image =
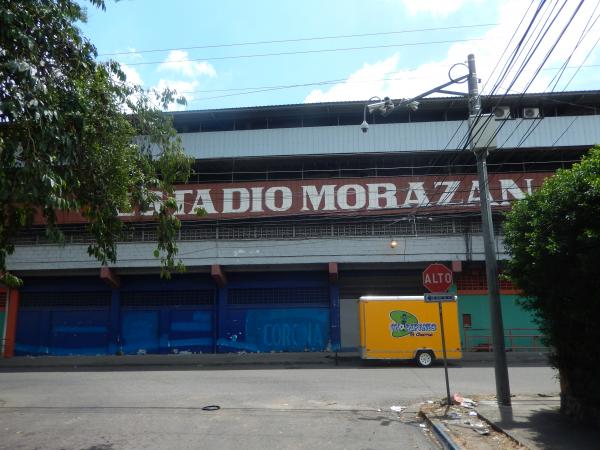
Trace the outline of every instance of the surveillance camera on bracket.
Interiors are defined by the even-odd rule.
[[[378,110],[381,114],[381,115],[385,116],[392,112],[395,107],[394,103],[389,97],[385,97],[383,100],[378,102],[367,105],[367,108],[370,114],[372,114]]]
[[[420,103],[417,101],[412,101],[408,103],[407,104],[406,106],[413,112],[418,110]]]
[[[363,133],[367,133],[369,128],[369,126],[365,119],[361,125],[361,130]]]

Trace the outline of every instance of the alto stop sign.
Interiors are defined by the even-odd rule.
[[[453,272],[443,264],[435,263],[429,265],[423,272],[423,285],[431,292],[445,292],[449,289],[453,282]]]

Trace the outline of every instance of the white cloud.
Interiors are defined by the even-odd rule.
[[[500,71],[512,50],[516,45],[517,38],[509,42],[515,30],[526,13],[529,3],[521,0],[511,0],[498,3],[498,25],[488,30],[481,40],[456,43],[449,47],[445,57],[409,69],[409,61],[403,61],[399,53],[371,64],[366,63],[352,74],[344,81],[325,90],[315,89],[306,96],[305,102],[315,102],[357,100],[366,100],[375,94],[381,97],[402,98],[412,97],[448,81],[446,73],[453,64],[466,62],[467,54],[473,53],[476,57],[478,75],[482,80],[483,93],[488,93],[498,79]],[[552,78],[557,71],[543,69],[528,88],[529,81],[572,14],[575,7],[572,3],[562,11],[550,33],[546,35],[536,53],[512,87],[512,92],[522,92],[525,88],[529,92],[543,92],[553,89]],[[560,66],[572,51],[593,12],[594,4],[585,4],[543,67],[548,68]],[[600,36],[600,29],[595,26],[571,58],[569,65],[574,66],[582,63],[585,57]],[[516,70],[525,57],[524,53],[517,60],[512,71],[499,86],[508,88],[516,74]],[[518,37],[522,35],[533,14],[533,7],[527,14],[516,35]],[[569,69],[554,90],[563,90],[574,71]],[[458,66],[454,69],[453,76],[459,76],[466,73],[466,68]],[[577,77],[581,78],[588,76],[590,71],[584,69]],[[466,86],[454,86],[450,89],[457,90],[466,90]],[[536,22],[545,23],[545,16],[541,15]],[[506,93],[502,88],[495,93]],[[585,64],[590,64],[594,59],[590,58]],[[510,49],[502,56],[505,47]],[[538,34],[539,29],[533,31],[533,35]],[[543,11],[548,11],[552,8],[548,7]],[[499,60],[498,68],[494,70]],[[567,88],[573,89],[573,84]]]
[[[366,63],[358,70],[349,76],[347,80],[342,83],[335,85],[325,92],[320,89],[315,89],[306,97],[305,102],[317,102],[334,101],[342,99],[367,99],[373,96],[373,92],[383,92],[386,88],[386,82],[382,80],[385,74],[395,71],[399,61],[399,56],[397,53],[386,59],[372,64]]]
[[[209,63],[205,61],[190,61],[188,53],[186,51],[178,50],[171,50],[165,61],[158,66],[158,71],[169,71],[182,74],[188,77],[193,77],[202,75],[210,77],[216,77],[217,73],[213,66]]]
[[[121,69],[125,74],[127,78],[127,82],[131,84],[139,85],[143,85],[143,81],[139,73],[136,69],[125,64],[121,64]]]
[[[138,53],[136,49],[132,47],[128,47],[127,51],[130,52],[125,56],[128,58],[132,60],[133,61],[138,61],[143,60],[143,55],[139,53]]]
[[[189,81],[160,79],[156,85],[151,89],[161,92],[168,88],[177,92],[177,96],[184,96],[189,104],[195,98],[194,92],[197,88],[199,84],[197,80]],[[185,110],[187,106],[174,103],[168,107],[168,111],[178,111]]]
[[[402,0],[403,5],[411,15],[416,15],[420,13],[428,13],[435,16],[446,16],[460,9],[464,5],[465,1],[463,0]]]

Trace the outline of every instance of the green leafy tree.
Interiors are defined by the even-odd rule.
[[[584,422],[600,424],[600,180],[600,147],[596,146],[570,170],[559,170],[556,175],[546,180],[541,188],[530,196],[516,203],[508,214],[505,224],[505,241],[512,258],[508,265],[508,275],[524,292],[524,305],[534,312],[552,350],[552,362],[559,371],[561,384],[561,411]]]
[[[94,238],[87,252],[103,264],[116,261],[116,244],[124,226],[117,213],[130,211],[132,203],[145,211],[154,201],[161,205],[156,215],[158,242],[155,256],[160,259],[165,275],[182,266],[177,260],[176,231],[181,224],[173,214],[176,206],[173,196],[173,183],[189,178],[191,162],[186,156],[169,117],[162,112],[172,101],[185,101],[175,98],[175,91],[150,92],[127,82],[125,75],[116,62],[98,63],[95,47],[82,34],[75,24],[86,20],[85,10],[73,0],[0,0],[0,272],[6,284],[17,284],[21,281],[7,273],[7,256],[14,252],[13,242],[18,233],[42,218],[49,236],[60,243],[62,235],[57,223],[62,212],[77,212],[83,215]],[[89,0],[93,6],[105,9],[103,0]],[[155,192],[166,192],[164,202]]]

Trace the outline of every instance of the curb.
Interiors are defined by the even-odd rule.
[[[478,417],[487,423],[494,430],[507,436],[517,444],[521,446],[527,450],[531,447],[520,440],[510,432],[502,428],[482,414],[477,410]]]
[[[439,442],[440,442],[444,449],[451,450],[460,450],[463,448],[455,442],[450,436],[449,430],[441,422],[436,419],[431,419],[428,415],[421,411],[419,412],[420,416],[423,417],[433,430]]]
[[[21,370],[26,369],[35,370],[69,368],[126,368],[137,367],[141,368],[164,367],[189,367],[205,368],[216,367],[269,366],[294,366],[315,365],[362,364],[366,360],[361,360],[357,353],[349,352],[320,352],[316,353],[303,352],[299,353],[227,354],[160,355],[129,355],[117,356],[113,355],[91,356],[38,356],[34,357],[20,356],[8,359],[0,358],[0,370]],[[543,354],[526,353],[519,355],[513,355],[509,360],[509,364],[515,364],[545,363]],[[479,354],[465,353],[462,361],[465,365],[481,363],[488,363],[492,354]],[[388,364],[388,361],[380,361],[379,364]]]
[[[115,357],[22,357],[0,360],[0,371],[7,370],[36,370],[70,368],[82,369],[86,368],[93,369],[143,368],[169,367],[174,369],[181,368],[210,368],[229,367],[234,368],[255,366],[259,367],[272,366],[311,366],[315,365],[326,366],[339,364],[334,354],[309,356],[304,354],[300,355],[263,355],[266,357],[243,357],[235,356],[217,357],[158,355]]]

